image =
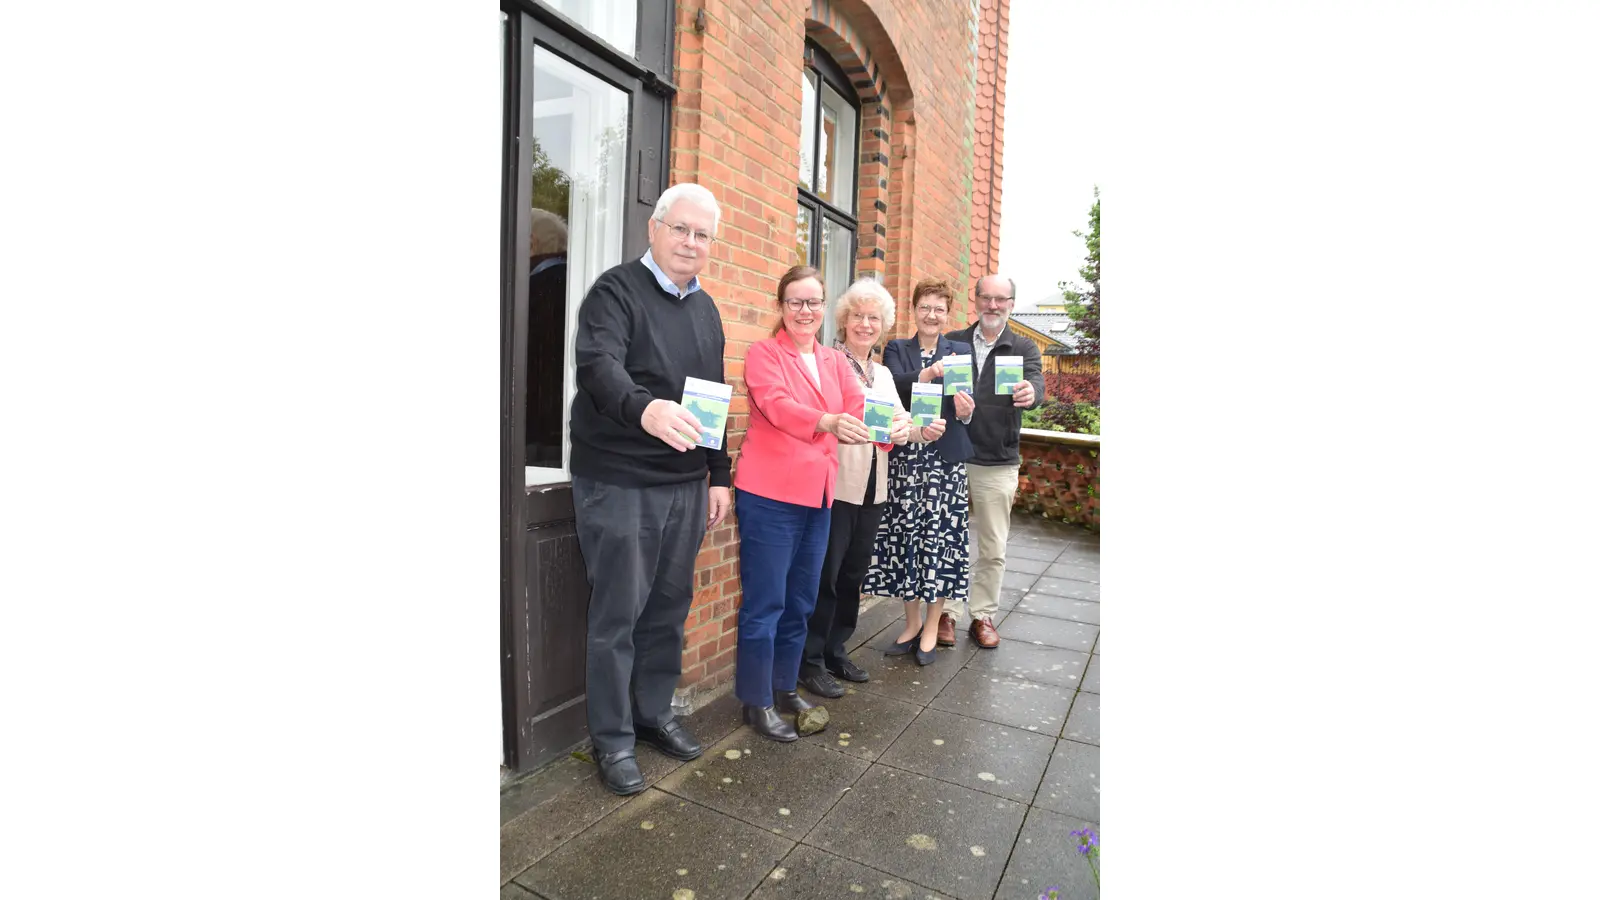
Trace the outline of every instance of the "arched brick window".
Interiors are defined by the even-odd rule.
[[[802,103],[800,166],[797,175],[798,217],[795,263],[813,265],[823,272],[825,293],[829,302],[827,322],[832,322],[833,303],[854,278],[859,225],[858,194],[861,129],[861,110],[857,92],[837,62],[815,43],[807,39]]]

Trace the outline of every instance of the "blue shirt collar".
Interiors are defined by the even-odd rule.
[[[680,292],[678,288],[656,263],[651,252],[647,250],[640,260],[651,272],[655,277],[659,285],[674,296],[681,298],[700,290],[700,284],[697,276],[690,280],[685,290]]]

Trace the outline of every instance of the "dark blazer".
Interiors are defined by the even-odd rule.
[[[908,410],[911,406],[911,384],[916,381],[923,367],[918,337],[914,337],[889,341],[883,352],[883,363],[893,375],[895,384],[903,403]],[[951,463],[965,462],[972,455],[973,447],[965,425],[957,419],[953,396],[945,395],[940,415],[946,422],[945,434],[932,444],[942,458]],[[953,354],[972,354],[971,344],[958,343],[941,336],[934,355],[934,361]],[[942,384],[942,377],[932,382]],[[902,452],[897,446],[893,452]]]
[[[1019,356],[1023,358],[1023,378],[1033,384],[1035,396],[1032,408],[1041,405],[1046,397],[1040,352],[1035,343],[1025,336],[1015,333],[1007,324],[986,359],[983,369],[974,371],[974,398],[977,406],[968,430],[973,449],[970,462],[981,465],[1018,465],[1020,461],[1019,446],[1022,410],[1014,406],[1012,396],[994,393],[995,356]],[[944,336],[970,347],[977,322],[963,329]]]

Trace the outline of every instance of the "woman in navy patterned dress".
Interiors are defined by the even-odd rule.
[[[965,462],[973,451],[966,429],[975,405],[969,392],[943,397],[942,430],[912,428],[911,441],[892,450],[889,465],[889,501],[875,540],[872,564],[861,590],[866,593],[903,599],[906,622],[888,655],[914,653],[920,665],[933,661],[945,600],[959,603],[967,599],[969,580],[968,486]],[[911,408],[911,383],[942,383],[942,358],[954,354],[972,354],[971,346],[942,337],[954,291],[944,282],[927,278],[916,285],[912,302],[918,333],[916,337],[890,341],[882,357],[907,408]]]

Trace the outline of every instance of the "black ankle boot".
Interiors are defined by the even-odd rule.
[[[769,739],[782,742],[789,742],[797,740],[799,736],[794,726],[780,716],[773,706],[761,707],[747,705],[743,706],[743,721],[758,734]]]
[[[814,706],[796,691],[774,691],[774,705],[778,712],[782,713],[795,714]]]

